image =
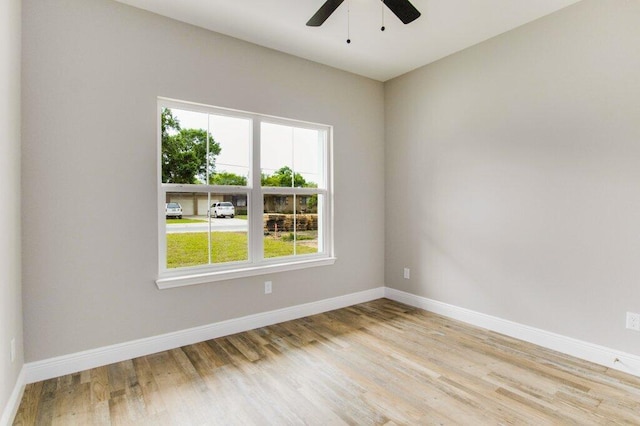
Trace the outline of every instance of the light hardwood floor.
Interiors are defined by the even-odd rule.
[[[455,424],[470,425],[493,424],[640,424],[640,379],[385,299],[188,346],[28,385],[14,425],[210,425],[387,424]]]

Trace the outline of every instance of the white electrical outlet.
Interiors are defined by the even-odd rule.
[[[626,328],[638,331],[640,331],[640,314],[635,313],[627,312],[626,321]]]
[[[404,270],[404,278],[406,279],[410,279],[410,268],[405,267]]]
[[[10,359],[12,363],[15,362],[16,353],[15,338],[12,338],[10,342]]]
[[[272,281],[265,281],[264,286],[264,290],[265,294],[271,294],[272,292]]]

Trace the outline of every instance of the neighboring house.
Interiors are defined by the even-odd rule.
[[[243,194],[210,194],[210,198],[201,193],[168,193],[165,202],[177,202],[181,204],[184,216],[207,216],[210,205],[216,202],[231,202],[236,209],[236,215],[247,215],[247,197]]]
[[[264,198],[264,213],[282,213],[289,214],[293,213],[294,199],[293,195],[266,195]],[[305,196],[297,196],[295,201],[297,213],[317,213],[317,197],[315,196],[303,195]]]
[[[206,216],[210,205],[215,202],[231,202],[236,209],[236,214],[241,215],[247,215],[247,197],[243,194],[211,194],[209,198],[203,194],[193,193],[168,193],[165,202],[178,202],[182,207],[184,216]],[[293,195],[265,195],[264,200],[264,213],[277,213],[292,214],[294,203]],[[316,196],[303,195],[305,196],[297,196],[295,201],[297,213],[317,213],[317,200]]]

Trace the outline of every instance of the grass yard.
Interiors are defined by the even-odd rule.
[[[207,222],[204,220],[192,219],[188,219],[184,218],[180,219],[175,218],[173,219],[166,219],[166,224],[183,224],[194,223],[198,223]]]
[[[264,236],[264,258],[271,258],[285,256],[289,256],[294,254],[294,246],[292,240],[287,240],[270,236]],[[317,248],[305,245],[296,244],[296,254],[306,254],[317,253]]]
[[[197,233],[183,233],[167,234],[167,267],[172,268],[203,265],[208,264],[208,237],[206,231]],[[211,232],[211,263],[221,263],[248,260],[248,251],[247,234],[238,232]],[[269,258],[293,255],[293,241],[288,241],[270,236],[264,236],[264,242],[265,258]],[[296,253],[300,254],[317,253],[317,248],[311,246],[297,244]]]

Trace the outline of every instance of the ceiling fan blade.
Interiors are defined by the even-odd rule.
[[[320,8],[311,18],[306,24],[308,26],[321,26],[336,9],[342,4],[344,0],[327,0]]]
[[[409,23],[421,16],[421,13],[407,0],[382,0],[385,5],[405,24]]]

